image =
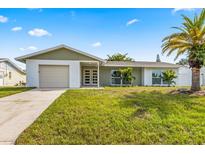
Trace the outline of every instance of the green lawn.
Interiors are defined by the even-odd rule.
[[[0,98],[11,95],[22,92],[32,89],[33,88],[21,87],[0,87]]]
[[[185,94],[178,95],[170,94],[169,91],[175,88],[144,87],[114,88],[109,87],[101,90],[69,90],[56,100],[31,126],[23,132],[17,140],[15,144],[205,144],[205,96],[189,96]]]

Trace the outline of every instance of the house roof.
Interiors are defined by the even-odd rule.
[[[10,60],[7,58],[0,58],[0,62],[8,62],[9,63],[15,68],[22,73],[25,74],[25,71],[18,66]]]
[[[43,50],[29,54],[15,58],[16,60],[21,62],[25,62],[25,60],[30,58],[34,56],[40,55],[46,53],[56,50],[56,49],[65,48],[67,49],[78,53],[92,58],[102,62],[102,66],[113,67],[150,67],[154,68],[152,67],[158,68],[156,67],[167,68],[179,68],[180,66],[175,64],[163,62],[157,62],[139,61],[107,61],[98,57],[95,56],[79,50],[73,48],[63,44],[54,47]]]
[[[66,45],[63,44],[50,48],[36,52],[22,56],[15,58],[16,60],[21,62],[25,62],[25,60],[34,56],[40,55],[46,53],[50,52],[57,49],[65,48],[67,49],[83,55],[90,57],[99,61],[103,62],[106,61],[102,59],[93,55],[87,53],[79,50],[77,49],[75,49]]]
[[[181,65],[171,64],[173,63],[160,62],[156,62],[140,61],[108,61],[105,63],[103,63],[103,66],[110,67],[144,67],[159,68],[157,67],[164,68],[179,68],[180,66]]]

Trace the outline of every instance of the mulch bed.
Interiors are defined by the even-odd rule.
[[[205,96],[205,90],[196,91],[192,91],[188,89],[182,89],[184,88],[180,89],[174,90],[169,93],[174,94],[187,94],[193,96]]]

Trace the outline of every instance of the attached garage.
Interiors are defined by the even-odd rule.
[[[55,87],[60,88],[80,88],[82,85],[82,81],[81,70],[82,66],[95,66],[99,71],[99,68],[100,64],[104,62],[104,60],[95,56],[89,54],[67,46],[65,45],[60,45],[55,47],[33,53],[16,58],[16,60],[17,60],[26,64],[26,87],[49,88]],[[100,73],[93,73],[89,76],[94,75],[89,79],[91,79],[95,80],[95,81],[91,81],[96,83],[96,74],[98,77]],[[100,87],[99,86],[99,82],[98,81],[96,86]]]
[[[67,65],[39,65],[39,87],[44,88],[65,88],[69,87],[69,66]]]

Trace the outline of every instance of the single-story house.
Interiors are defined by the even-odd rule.
[[[10,86],[21,85],[25,84],[26,80],[26,74],[24,70],[23,70],[10,60],[6,58],[0,58],[0,86]]]
[[[160,77],[161,72],[168,69],[172,69],[178,74],[179,65],[163,62],[156,62],[134,61],[108,61],[87,53],[78,50],[65,45],[60,45],[55,47],[44,50],[26,55],[16,58],[16,60],[22,62],[26,64],[27,80],[27,87],[62,87],[77,88],[89,86],[94,86],[98,87],[103,86],[113,86],[120,85],[122,81],[121,80],[119,74],[119,69],[129,67],[133,68],[133,75],[136,79],[134,80],[133,85],[145,86],[160,85],[165,85]],[[178,79],[176,79],[176,83],[178,84]]]

